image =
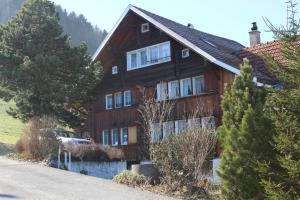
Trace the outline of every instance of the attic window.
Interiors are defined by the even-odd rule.
[[[186,58],[189,57],[189,49],[182,49],[182,58]]]
[[[118,74],[118,66],[113,66],[112,69],[112,74],[115,75],[113,74]]]
[[[148,32],[149,30],[149,23],[143,23],[141,26],[141,32],[144,33]]]

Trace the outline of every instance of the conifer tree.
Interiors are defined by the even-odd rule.
[[[270,93],[267,99],[266,108],[268,115],[272,121],[275,128],[275,134],[272,140],[272,146],[275,151],[274,160],[267,163],[262,163],[261,170],[265,178],[261,181],[266,191],[268,199],[284,199],[288,200],[296,199],[300,199],[300,77],[300,40],[299,36],[300,30],[300,19],[296,21],[296,4],[291,0],[286,3],[288,3],[288,23],[286,27],[282,26],[277,29],[268,19],[267,24],[276,37],[282,43],[282,55],[283,57],[279,62],[270,57],[267,58],[270,70],[279,80],[281,88],[277,88],[270,89]]]
[[[25,120],[35,116],[51,115],[56,117],[61,121],[73,126],[79,126],[84,119],[85,110],[84,102],[90,99],[88,92],[101,80],[101,67],[95,63],[91,63],[91,58],[87,54],[87,49],[85,45],[71,48],[68,36],[63,34],[63,30],[59,23],[59,18],[53,3],[47,0],[27,0],[19,12],[9,22],[6,26],[0,26],[0,93],[6,100],[13,99],[16,103],[17,109],[10,110],[11,114],[16,117]]]
[[[253,81],[254,76],[252,67],[250,66],[249,62],[246,58],[241,68],[241,74],[235,78],[234,82],[231,88],[227,88],[223,97],[221,105],[223,113],[222,124],[219,128],[220,141],[222,146],[221,163],[219,173],[222,180],[222,193],[230,199],[263,199],[264,195],[263,188],[260,184],[260,179],[257,161],[268,161],[270,152],[265,150],[270,149],[268,141],[271,137],[270,124],[269,120],[264,115],[263,108],[266,94],[264,88],[257,87]]]

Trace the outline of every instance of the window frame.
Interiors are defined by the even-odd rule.
[[[175,122],[173,121],[165,121],[164,123],[163,121],[162,127],[163,139],[165,139],[170,135],[174,133],[175,133]],[[170,127],[171,130],[172,128],[171,132],[168,132]],[[168,126],[171,125],[171,127]]]
[[[174,81],[169,81],[168,84],[168,98],[171,99],[175,99],[180,98],[181,94],[180,93],[180,81],[178,80],[172,80]],[[178,96],[173,96],[175,97],[171,96],[172,92],[172,86],[171,88],[173,82],[177,82],[178,86]]]
[[[182,48],[181,54],[182,58],[186,58],[190,56],[189,51],[189,49],[187,48],[183,49]]]
[[[109,136],[110,138],[109,130],[105,129],[107,130],[103,130],[102,133],[102,144],[105,145],[109,145]],[[108,138],[106,139],[108,139],[107,144],[104,144],[105,138],[104,140],[106,133]]]
[[[205,87],[205,82],[204,75],[198,75],[200,76],[196,76],[192,77],[192,82],[193,92],[192,90],[193,95],[199,95],[204,93]],[[198,94],[196,94],[196,83],[195,85],[196,81],[196,78],[202,78],[203,80],[203,90]]]
[[[116,128],[115,128],[111,130],[111,146],[119,146],[119,130]],[[114,140],[114,130],[117,130],[117,142],[115,145]]]
[[[127,71],[129,71],[133,70],[150,66],[167,62],[171,61],[171,43],[170,41],[166,41],[161,43],[145,47],[127,52]],[[150,50],[152,48],[157,48],[157,53],[158,57],[157,58],[157,62],[153,62],[151,59],[151,55]],[[162,56],[163,52],[162,50],[163,46],[168,46],[169,50],[169,56],[164,58]],[[144,52],[142,51],[146,51],[146,55],[147,59],[146,64],[144,65],[141,64],[141,52]],[[136,54],[137,61],[136,66],[137,67],[132,67],[131,60],[131,55],[134,55],[132,54]]]
[[[129,139],[128,127],[123,127],[125,128],[121,128],[121,136],[120,134],[121,138],[121,145],[123,146],[128,145]],[[123,129],[127,129],[127,141],[128,142],[124,143],[123,138],[123,133],[124,135]]]
[[[168,91],[168,83],[166,82],[162,82],[164,81],[157,83],[156,87],[156,91],[157,97],[156,99],[159,101],[167,100],[169,96]],[[166,91],[166,95],[165,93],[163,97],[162,95],[163,95],[162,91],[164,90]],[[167,88],[162,88],[162,86],[163,85]]]
[[[106,109],[107,110],[112,110],[114,106],[113,94],[108,94],[105,96],[106,102],[106,107],[105,105]],[[109,109],[108,104],[108,97],[111,96],[112,102],[111,106]]]
[[[114,105],[116,109],[118,108],[122,108],[123,103],[122,100],[122,92],[118,92],[114,93],[114,98],[115,102],[114,100]],[[121,103],[120,102],[120,106],[117,106],[117,100],[116,102],[117,96],[118,95],[119,95]]]
[[[188,97],[193,95],[193,91],[192,78],[191,77],[187,77],[189,78],[180,79],[180,97]],[[183,93],[184,89],[184,84],[182,83],[186,80],[189,80],[191,88],[191,90],[192,90],[190,94],[184,95],[184,91]]]
[[[131,90],[126,90],[125,92],[124,90],[123,99],[123,103],[124,107],[127,107],[132,106],[132,94]],[[130,104],[126,104],[126,94],[129,93],[130,97]]]
[[[141,24],[141,33],[145,33],[150,31],[150,26],[148,22]],[[144,27],[147,27],[145,30]]]
[[[114,75],[118,74],[118,66],[113,66],[112,69],[112,75]]]

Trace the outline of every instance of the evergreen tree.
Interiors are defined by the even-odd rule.
[[[246,58],[241,68],[241,75],[236,77],[231,88],[227,88],[223,97],[221,105],[223,113],[222,124],[219,129],[220,140],[222,147],[221,164],[219,174],[222,180],[222,191],[224,195],[231,199],[264,199],[264,194],[263,189],[260,184],[260,178],[257,161],[268,161],[271,152],[265,150],[270,148],[270,144],[268,142],[271,136],[270,126],[270,122],[264,115],[263,109],[266,93],[263,88],[258,88],[253,81],[253,70]]]
[[[89,99],[88,91],[96,85],[101,80],[101,67],[95,63],[91,63],[91,59],[86,52],[88,48],[84,45],[72,48],[69,41],[68,36],[63,34],[63,30],[59,23],[59,18],[53,3],[47,0],[27,0],[21,10],[9,21],[8,25],[0,27],[0,76],[1,92],[7,100],[13,98],[17,105],[17,109],[11,109],[10,112],[13,116],[26,120],[34,116],[53,115],[62,121],[72,126],[79,126],[83,119],[86,112],[83,106],[84,101]]]
[[[275,127],[275,134],[272,141],[273,149],[275,149],[275,159],[268,163],[262,163],[262,172],[266,178],[263,179],[262,183],[266,191],[268,199],[287,199],[285,200],[300,199],[300,77],[300,45],[299,47],[300,20],[295,20],[296,13],[295,8],[296,4],[292,1],[288,1],[288,23],[286,27],[282,26],[278,28],[268,21],[267,22],[270,29],[274,34],[277,39],[279,39],[282,45],[282,53],[283,59],[279,62],[270,57],[267,59],[270,69],[279,80],[283,88],[279,89],[270,89],[270,93],[267,99],[266,110]]]

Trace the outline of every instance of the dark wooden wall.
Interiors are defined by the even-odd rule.
[[[223,80],[228,80],[229,75],[225,73],[217,66],[209,62],[191,50],[189,58],[181,58],[181,49],[187,48],[150,24],[150,31],[142,34],[140,30],[141,24],[147,22],[131,12],[127,15],[97,59],[101,62],[104,67],[105,74],[103,80],[94,92],[97,99],[91,106],[91,111],[87,122],[89,130],[96,141],[101,141],[101,132],[105,129],[120,128],[130,126],[139,125],[139,118],[137,110],[138,106],[141,102],[141,94],[139,90],[139,86],[145,87],[149,90],[155,90],[156,84],[162,81],[170,81],[200,75],[204,75],[205,79],[205,88],[206,94],[195,97],[189,97],[178,99],[174,119],[177,119],[193,110],[195,104],[199,101],[203,101],[207,112],[216,116],[220,116],[220,94],[223,93]],[[171,61],[142,68],[129,71],[126,70],[127,66],[126,60],[128,51],[134,50],[156,44],[170,40],[171,46]],[[105,110],[105,95],[127,90],[132,90],[132,106],[124,108]],[[118,74],[112,76],[111,66],[118,65]],[[141,129],[138,129],[138,135],[142,134]]]

